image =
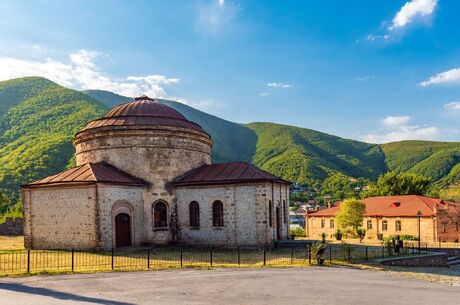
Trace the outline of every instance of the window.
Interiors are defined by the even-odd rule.
[[[368,220],[367,223],[367,230],[371,230],[372,228],[372,220]]]
[[[334,221],[332,218],[330,221],[330,228],[333,229],[334,227]]]
[[[200,225],[200,219],[199,206],[198,202],[194,201],[192,201],[189,205],[189,211],[190,223],[190,227],[199,227]]]
[[[219,201],[215,201],[213,204],[212,208],[213,218],[213,226],[216,227],[222,227],[224,226],[223,207],[223,203]]]
[[[283,211],[284,223],[287,224],[287,216],[286,207],[286,203],[284,199],[283,201]]]
[[[158,202],[154,204],[154,227],[158,227],[159,228],[163,227],[167,227],[167,207],[165,203],[163,202]]]
[[[272,202],[273,201],[269,200],[269,224],[270,228],[272,225],[272,221],[273,215],[272,216],[273,208]]]
[[[401,221],[396,221],[395,224],[395,230],[397,231],[401,231]]]
[[[321,228],[325,228],[325,219],[321,219]]]
[[[387,222],[385,219],[383,222],[382,220],[382,231],[386,231],[387,229],[387,225],[388,227]]]

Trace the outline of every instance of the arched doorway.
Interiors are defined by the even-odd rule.
[[[130,217],[128,214],[124,213],[119,213],[115,218],[115,229],[116,243],[116,247],[122,247],[131,246],[131,230]]]

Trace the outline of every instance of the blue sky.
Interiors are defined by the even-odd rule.
[[[310,128],[345,137],[372,142],[384,142],[407,139],[422,139],[460,141],[460,17],[460,2],[455,0],[368,1],[299,1],[289,0],[269,1],[231,0],[149,1],[27,1],[1,0],[0,5],[0,80],[29,75],[41,75],[74,89],[104,89],[131,96],[142,94],[175,99],[212,114],[236,122],[268,121]]]

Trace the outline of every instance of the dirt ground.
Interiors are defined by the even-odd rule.
[[[4,236],[0,235],[0,251],[5,250],[17,250],[24,249],[24,240],[23,236]]]

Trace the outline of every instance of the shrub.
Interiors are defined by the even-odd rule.
[[[383,233],[377,233],[377,239],[381,241],[383,241]]]
[[[306,235],[306,234],[305,230],[300,227],[296,227],[296,228],[290,230],[289,235],[293,241],[295,238],[296,237],[305,237]]]
[[[358,228],[357,227],[356,232],[357,235],[360,240],[361,243],[362,241],[366,235],[366,230],[362,228]]]
[[[337,229],[335,233],[333,235],[336,239],[337,240],[339,241],[342,240],[343,235],[341,231],[339,230],[341,229]]]
[[[326,244],[326,233],[323,232],[321,235],[323,245],[325,242]]]

